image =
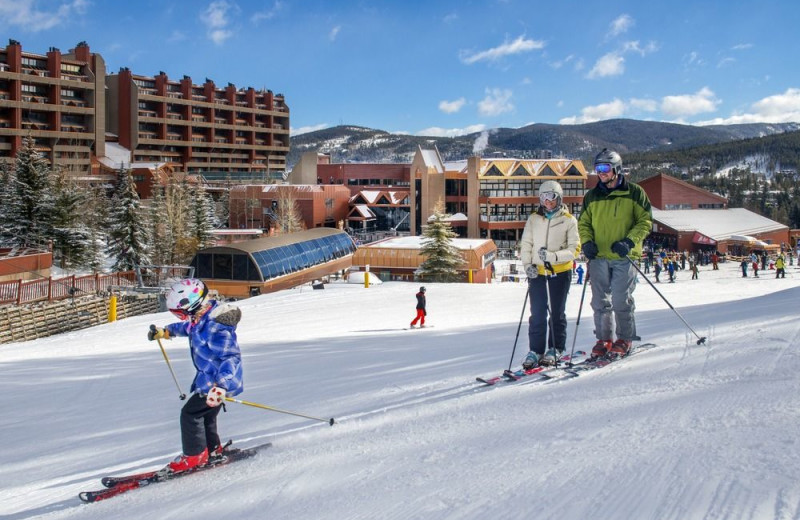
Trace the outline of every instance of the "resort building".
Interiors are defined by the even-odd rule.
[[[12,39],[5,48],[0,48],[0,161],[12,161],[21,146],[24,137],[31,136],[35,147],[51,165],[65,168],[74,178],[87,181],[93,178],[93,157],[105,155],[106,70],[104,60],[100,55],[92,53],[85,42],[79,43],[76,48],[62,54],[59,49],[51,47],[46,54],[23,53],[22,44]]]
[[[155,76],[138,75],[123,67],[118,74],[107,75],[104,59],[83,41],[66,54],[53,47],[45,54],[24,53],[21,43],[12,39],[5,48],[0,48],[0,161],[13,161],[26,136],[33,138],[36,149],[54,166],[65,168],[76,181],[103,183],[114,182],[120,169],[132,169],[140,195],[147,198],[152,180],[159,182],[176,172],[201,177],[208,183],[236,183],[244,179],[266,182],[276,178],[283,180],[289,148],[289,109],[282,94],[250,88],[237,88],[231,83],[219,88],[209,79],[198,85],[188,76],[172,81],[164,71]]]

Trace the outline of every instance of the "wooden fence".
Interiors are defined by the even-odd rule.
[[[69,276],[56,279],[52,277],[25,281],[21,280],[0,282],[0,305],[7,304],[14,304],[18,305],[44,301],[50,302],[89,295],[95,295],[107,292],[111,286],[123,286],[132,287],[136,285],[134,270],[109,274],[98,274],[82,276]]]
[[[32,305],[10,305],[0,306],[0,344],[35,339],[69,331],[82,329],[108,322],[108,312],[109,298],[98,296],[85,296],[67,300],[37,303]],[[159,312],[159,296],[154,294],[128,296],[119,296],[117,304],[117,319],[144,314]]]

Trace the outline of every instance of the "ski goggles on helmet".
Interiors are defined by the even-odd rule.
[[[598,163],[600,164],[596,164],[594,168],[596,173],[604,174],[611,173],[613,172],[613,168],[611,164],[607,163]]]
[[[539,195],[540,201],[541,203],[555,201],[558,199],[559,195],[555,192],[544,192]]]

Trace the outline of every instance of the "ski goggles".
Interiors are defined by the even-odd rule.
[[[189,312],[186,311],[181,309],[170,309],[170,312],[178,318],[179,320],[184,321],[186,320],[191,316]]]
[[[559,195],[555,192],[544,192],[539,195],[540,201],[541,203],[556,201],[559,197]]]
[[[598,163],[600,164],[596,164],[594,168],[596,173],[603,174],[611,173],[613,172],[613,168],[611,164],[607,163]]]

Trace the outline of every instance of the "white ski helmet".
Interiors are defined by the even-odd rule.
[[[205,302],[208,291],[207,287],[200,279],[188,278],[175,283],[171,286],[166,296],[166,305],[169,311],[176,315],[180,320],[185,320],[199,310]]]
[[[552,180],[549,180],[542,183],[539,188],[539,197],[541,201],[543,194],[547,199],[547,194],[554,193],[558,198],[560,202],[563,198],[563,190],[560,184],[556,181]]]

